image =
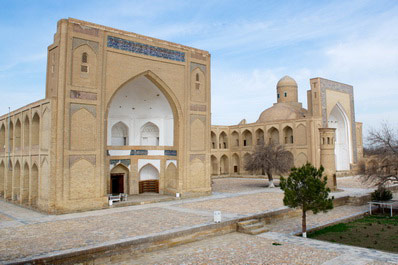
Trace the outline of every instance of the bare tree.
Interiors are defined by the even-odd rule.
[[[367,163],[360,166],[361,173],[364,175],[364,181],[372,183],[381,186],[391,183],[398,183],[398,136],[396,131],[387,123],[383,122],[380,129],[371,129],[367,138],[369,147],[365,149],[365,155],[369,157],[369,161]]]
[[[275,187],[273,181],[273,174],[282,175],[280,174],[288,173],[293,166],[293,159],[292,155],[289,151],[285,150],[282,145],[268,144],[260,143],[252,154],[248,158],[245,162],[245,169],[250,172],[256,172],[261,171],[267,174],[269,181],[269,187]]]

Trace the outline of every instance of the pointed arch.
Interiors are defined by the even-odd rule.
[[[140,143],[141,145],[150,146],[159,146],[159,130],[158,126],[151,122],[147,122],[141,127],[140,132]]]
[[[284,142],[284,144],[293,144],[294,142],[293,134],[293,130],[292,127],[288,126],[285,126],[283,130]]]
[[[236,153],[235,152],[232,156],[232,170],[234,174],[240,174],[240,159],[238,154]]]
[[[268,143],[273,144],[279,144],[279,130],[277,128],[273,127],[271,127],[268,131]]]
[[[3,122],[0,126],[0,152],[5,151],[6,139],[6,132],[4,123]]]
[[[166,169],[165,180],[166,188],[177,189],[178,187],[178,171],[176,166],[175,163],[171,162],[170,162],[167,167]]]
[[[211,149],[217,149],[217,139],[216,135],[212,130],[211,132]]]
[[[219,148],[222,149],[227,149],[228,147],[228,139],[227,135],[225,131],[222,131],[219,136]]]
[[[149,180],[158,180],[159,178],[159,172],[157,168],[152,165],[153,164],[148,163],[141,168],[139,172],[140,177],[140,181]]]
[[[40,133],[40,118],[38,114],[36,112],[33,116],[31,126],[31,146],[37,146],[39,145]]]
[[[23,172],[21,184],[21,193],[22,203],[27,203],[29,199],[29,179],[30,173],[29,166],[28,162],[25,162]]]
[[[335,136],[335,144],[336,166],[336,170],[350,170],[350,163],[352,163],[353,158],[352,149],[352,145],[351,132],[349,120],[348,116],[342,105],[338,101],[331,111],[328,117],[328,128],[336,128]]]
[[[127,125],[121,121],[119,121],[112,126],[111,133],[111,145],[114,146],[124,146],[129,145],[129,129]]]
[[[37,201],[39,196],[39,189],[38,191],[39,183],[39,177],[38,166],[34,163],[31,169],[30,187],[29,192],[29,197],[30,205],[34,206],[37,205]]]
[[[18,118],[15,124],[15,138],[14,136],[15,142],[14,144],[15,150],[19,150],[21,148],[22,134],[22,127],[20,119]]]
[[[217,157],[213,155],[211,155],[211,161],[212,175],[219,175],[219,170]]]
[[[110,194],[129,193],[129,186],[128,188],[129,182],[129,169],[124,164],[120,163],[119,163],[111,169],[110,174],[110,183],[109,192]]]
[[[30,143],[30,123],[28,115],[25,116],[24,124],[23,143],[24,148],[27,150],[29,149]]]
[[[228,156],[224,154],[224,155],[221,156],[220,161],[220,172],[222,175],[226,175],[229,174],[229,161]]]
[[[265,143],[264,135],[264,131],[260,128],[258,128],[255,133],[256,137],[256,144],[259,145],[263,143]]]
[[[239,142],[239,134],[238,132],[234,130],[231,135],[232,143],[232,144],[234,147],[238,147],[240,145]]]
[[[252,133],[251,131],[246,129],[246,130],[243,131],[242,136],[243,146],[252,146]]]
[[[0,161],[0,197],[3,197],[4,196],[5,186],[5,166],[3,161]]]
[[[13,175],[12,180],[13,178],[12,185],[13,193],[12,200],[16,200],[19,201],[20,197],[20,190],[21,186],[20,185],[21,171],[21,167],[19,161],[17,160],[14,166],[13,171]]]
[[[173,135],[178,135],[177,133],[179,130],[179,121],[182,116],[182,110],[181,105],[177,97],[170,87],[158,76],[153,72],[148,70],[136,75],[126,80],[126,81],[119,85],[107,100],[106,117],[108,117],[111,109],[111,105],[118,92],[122,89],[128,84],[142,77],[146,78],[156,86],[165,97],[170,106],[171,110],[173,114]],[[172,146],[177,147],[178,145],[178,137],[173,137]],[[107,139],[110,132],[106,130]],[[107,121],[109,124],[109,117]]]

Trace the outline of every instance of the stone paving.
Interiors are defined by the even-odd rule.
[[[263,179],[214,179],[215,192],[212,196],[190,199],[186,199],[143,205],[111,208],[109,209],[61,215],[48,215],[32,211],[0,200],[0,263],[23,257],[34,257],[40,255],[54,253],[59,251],[108,243],[123,239],[127,239],[159,234],[211,223],[214,210],[222,210],[224,221],[261,212],[284,208],[282,201],[283,193],[279,188],[270,189],[264,187],[268,181]],[[211,247],[211,240],[215,240],[214,251],[208,251],[202,248],[202,252],[190,253],[189,244],[178,247],[146,254],[142,263],[133,264],[151,264],[151,260],[159,264],[196,264],[200,263],[215,264],[222,259],[222,264],[256,264],[265,262],[269,264],[289,263],[304,264],[318,264],[338,258],[338,254],[326,249],[310,248],[306,252],[299,244],[289,242],[289,248],[276,248],[269,239],[234,233],[200,242],[208,242]],[[326,214],[308,215],[309,226],[323,225],[334,220],[363,212],[367,207],[341,206]],[[270,226],[272,232],[287,235],[300,229],[300,220],[290,219],[278,221]],[[370,191],[353,184],[354,188],[342,188],[345,190],[334,195],[342,196],[353,193],[360,195]],[[344,183],[354,183],[358,180],[347,178]],[[159,257],[163,255],[170,256],[163,261]],[[167,254],[167,251],[177,251],[173,254]],[[225,247],[216,248],[220,244]],[[194,244],[203,244],[198,241]],[[186,249],[186,255],[183,250],[178,249]],[[126,263],[132,262],[127,259]]]

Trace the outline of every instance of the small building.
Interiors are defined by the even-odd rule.
[[[276,84],[276,93],[277,103],[262,112],[255,123],[246,123],[245,119],[236,125],[225,126],[211,125],[211,161],[212,175],[244,175],[249,173],[244,170],[244,164],[247,157],[260,142],[268,143],[281,144],[292,154],[295,166],[301,166],[308,161],[318,167],[322,164],[330,178],[335,174],[347,174],[353,171],[363,155],[362,134],[362,123],[355,121],[354,95],[352,86],[321,78],[310,79],[310,88],[307,92],[308,109],[303,108],[302,103],[298,102],[298,85],[292,77],[285,76]],[[335,179],[328,182],[331,186],[335,188]]]

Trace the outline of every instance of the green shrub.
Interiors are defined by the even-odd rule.
[[[386,188],[381,186],[371,194],[371,200],[374,201],[387,201],[392,199],[393,197],[393,195],[391,191],[386,189]]]

